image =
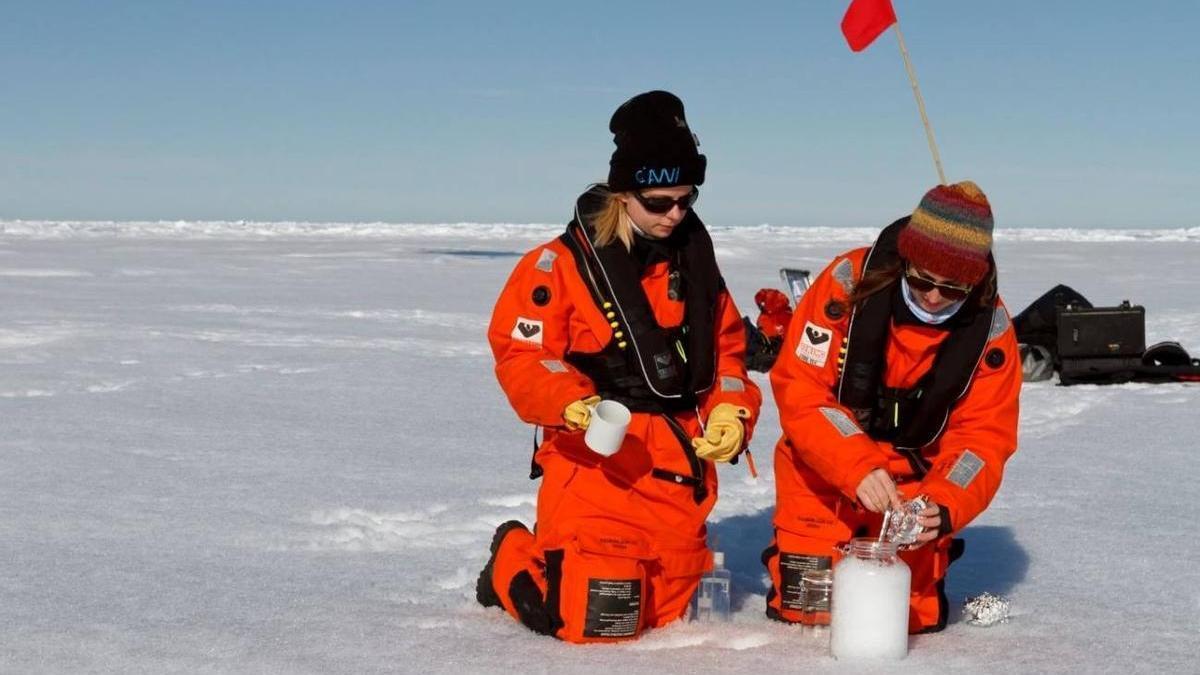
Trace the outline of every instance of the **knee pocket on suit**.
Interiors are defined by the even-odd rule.
[[[562,549],[546,552],[548,589],[546,604],[552,623],[557,626],[557,636],[570,642],[600,642],[624,640],[637,637],[645,627],[648,589],[648,567],[654,563],[654,557],[645,542],[635,537],[617,534],[580,534]]]
[[[828,607],[806,607],[802,591],[801,580],[804,573],[813,570],[830,570],[835,562],[834,542],[802,536],[781,529],[776,531],[775,542],[762,554],[762,560],[770,575],[772,583],[767,599],[769,617],[791,623],[801,622],[813,612],[828,613]]]

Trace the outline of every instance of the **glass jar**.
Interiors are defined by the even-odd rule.
[[[897,556],[898,544],[870,538],[856,538],[840,549],[844,557],[834,566],[831,605],[830,647],[832,655],[839,659],[901,659],[907,656],[909,600],[911,577],[910,568]]]
[[[811,570],[803,572],[801,578],[801,598],[802,608],[801,623],[810,626],[827,626],[830,622],[830,603],[833,581],[833,572],[830,568],[820,570]]]

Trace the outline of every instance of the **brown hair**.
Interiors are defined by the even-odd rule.
[[[621,241],[627,250],[631,249],[633,241],[633,224],[622,198],[623,193],[610,193],[606,198],[604,204],[596,211],[587,216],[592,223],[596,233],[595,246],[605,246],[616,240]]]
[[[882,267],[866,272],[853,289],[845,303],[838,303],[844,312],[847,306],[859,309],[868,298],[897,282],[904,271],[906,262],[898,257],[894,262],[890,262]],[[988,306],[993,305],[997,296],[997,276],[994,261],[989,259],[989,269],[983,280],[976,285],[968,300],[976,306]]]

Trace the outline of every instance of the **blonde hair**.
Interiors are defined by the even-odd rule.
[[[607,197],[603,206],[597,211],[589,215],[596,233],[595,246],[605,246],[616,240],[620,240],[627,250],[631,250],[633,240],[633,224],[620,193],[610,193]]]

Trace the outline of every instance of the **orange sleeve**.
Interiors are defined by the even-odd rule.
[[[947,427],[938,441],[938,451],[934,465],[922,482],[921,491],[949,511],[952,530],[961,531],[987,507],[1000,486],[1006,461],[1016,451],[1020,392],[1022,377],[1017,341],[1006,310],[1001,303],[992,327],[999,334],[989,341],[965,398],[952,411],[947,421]],[[1008,324],[1001,333],[998,329],[1002,324]]]
[[[569,403],[594,394],[595,388],[589,379],[564,361],[569,344],[569,321],[575,309],[568,292],[568,275],[576,273],[570,256],[548,244],[533,250],[523,257],[504,286],[494,308],[488,331],[488,339],[496,361],[495,370],[500,385],[520,419],[532,424],[555,426],[563,424],[562,412]]]
[[[769,374],[783,432],[790,448],[793,462],[805,464],[851,499],[855,499],[858,484],[871,470],[887,467],[888,458],[884,448],[869,437],[856,422],[853,412],[839,403],[836,396],[840,352],[848,323],[848,309],[835,320],[825,311],[830,301],[846,301],[851,271],[857,277],[863,256],[857,251],[838,258],[820,274],[802,297],[789,325],[778,359]]]
[[[728,403],[748,409],[751,416],[743,421],[746,444],[750,439],[761,408],[762,396],[757,385],[749,379],[745,365],[745,330],[741,315],[728,291],[722,291],[718,299],[718,305],[716,313],[715,340],[717,352],[716,369],[716,378],[712,387],[701,397],[701,411],[705,419],[718,404]]]

